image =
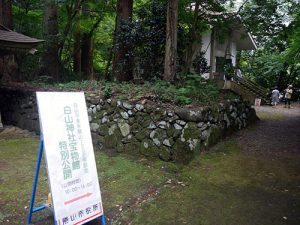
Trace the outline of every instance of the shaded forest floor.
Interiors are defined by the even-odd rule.
[[[103,202],[108,224],[130,224],[134,225],[157,224],[166,225],[170,224],[213,225],[265,225],[300,224],[300,110],[299,105],[294,105],[294,109],[286,109],[280,106],[276,109],[268,106],[256,108],[261,121],[223,140],[209,151],[198,156],[188,166],[181,166],[170,163],[149,160],[142,158],[134,158],[127,155],[120,155],[112,157],[96,151],[96,158]],[[12,128],[0,133],[0,185],[0,224],[26,224],[27,215],[38,145],[38,138],[16,129]],[[46,201],[48,191],[45,164],[43,163],[40,176],[36,202],[41,203]],[[45,210],[33,216],[33,224],[53,224],[51,211]],[[97,220],[89,224],[100,224]]]

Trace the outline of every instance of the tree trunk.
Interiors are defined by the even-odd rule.
[[[193,22],[190,27],[189,30],[188,36],[190,37],[190,40],[186,48],[185,53],[184,63],[183,70],[184,73],[189,73],[193,62],[193,57],[195,53],[196,47],[195,49],[195,44],[199,41],[196,32],[199,16],[199,0],[195,2],[195,5],[193,18]]]
[[[73,25],[75,22],[75,28],[76,26],[80,16],[80,11],[81,5],[83,0],[74,0],[69,3],[70,4],[66,3],[66,17],[67,19],[65,27],[64,25],[64,29],[62,32],[62,37],[67,37],[72,30]],[[66,40],[66,38],[61,38],[60,42],[59,43],[59,59],[62,56]]]
[[[80,23],[79,14],[76,19],[75,29],[74,36],[73,56],[73,71],[74,73],[79,74],[81,73],[81,36],[80,27]]]
[[[94,79],[93,70],[93,49],[92,38],[93,32],[86,32],[82,34],[81,45],[81,71],[83,74],[84,78],[89,79]],[[82,8],[82,12],[83,16],[88,18],[90,15],[90,9],[88,5],[89,4],[84,4]]]
[[[85,33],[82,35],[81,46],[81,70],[84,75],[85,78],[90,79],[94,79],[93,74],[93,63],[92,56],[93,50],[92,41],[92,37],[88,34],[90,33]]]
[[[42,74],[52,77],[54,81],[58,81],[60,78],[59,74],[60,68],[60,66],[58,54],[58,22],[57,5],[56,0],[45,0],[44,17],[44,36],[45,42],[44,49],[44,53],[42,61],[43,61],[43,72],[46,74]]]
[[[113,75],[117,81],[128,81],[133,79],[132,66],[132,57],[128,55],[129,49],[129,48],[130,47],[121,45],[119,40],[118,39],[118,34],[120,34],[122,21],[130,21],[132,17],[133,4],[133,0],[118,0],[117,7],[117,14],[115,32],[115,40],[116,40],[114,48],[115,48],[115,53],[113,61]]]
[[[13,25],[12,10],[12,0],[1,0],[0,3],[0,24],[1,24],[10,29],[13,29]]]
[[[176,74],[176,69],[177,47],[177,34],[178,12],[178,0],[168,0],[167,12],[167,16],[166,37],[166,48],[165,52],[164,71],[164,80],[169,81],[173,81]]]
[[[216,54],[216,29],[214,28],[212,28],[211,33],[211,37],[210,35],[211,41],[209,42],[211,42],[210,59],[210,75],[209,73],[210,79],[214,79],[215,77],[216,67],[215,69],[216,65],[216,56],[215,58]]]

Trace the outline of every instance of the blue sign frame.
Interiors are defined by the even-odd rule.
[[[43,210],[48,207],[47,206],[46,204],[45,204],[41,206],[34,208],[35,197],[38,180],[39,173],[40,169],[40,166],[42,158],[44,146],[44,143],[43,138],[41,138],[38,152],[38,156],[36,164],[36,168],[35,172],[34,181],[33,183],[29,209],[27,221],[28,224],[31,224],[32,216],[33,213]],[[101,224],[104,225],[106,224],[105,219],[104,212],[100,217]],[[54,218],[54,224],[57,225],[56,221]],[[53,217],[55,218],[55,216]],[[53,211],[54,213],[54,210]]]

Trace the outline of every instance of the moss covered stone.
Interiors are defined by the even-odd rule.
[[[167,118],[167,115],[161,110],[156,110],[150,114],[152,120],[155,121],[161,121]]]
[[[163,129],[154,129],[156,130],[152,130],[149,136],[152,139],[157,139],[161,142],[163,142],[164,139],[168,138],[167,133],[167,131]]]
[[[173,127],[170,127],[170,128],[166,130],[167,134],[168,137],[174,139],[172,140],[176,140],[179,136],[180,138],[181,132],[182,134],[181,130],[178,130]]]
[[[186,164],[192,160],[194,156],[194,151],[191,150],[187,142],[182,142],[179,138],[175,143],[173,147],[172,157],[175,162],[177,162],[181,163]]]
[[[165,146],[161,146],[159,149],[159,158],[163,160],[164,161],[169,161],[173,160],[171,148]]]
[[[185,141],[195,139],[199,139],[201,136],[201,130],[198,128],[196,123],[192,123],[191,122],[187,123],[185,127],[182,131],[181,138],[182,141]]]
[[[145,113],[139,113],[139,114],[135,116],[135,123],[136,123],[145,128],[149,126],[152,121],[152,120],[149,114]]]
[[[142,141],[147,139],[149,137],[150,133],[151,132],[147,129],[143,129],[139,130],[139,131],[135,133],[135,137],[137,140],[142,142]]]
[[[110,124],[100,124],[100,126],[98,130],[98,134],[102,136],[104,136],[108,134],[108,129],[109,131]]]
[[[219,140],[220,140],[223,135],[223,131],[222,127],[214,125],[213,125],[207,130],[207,134],[205,138],[204,145],[205,146],[207,147],[217,143],[218,141]]]
[[[123,147],[124,152],[136,155],[137,154],[139,153],[140,142],[138,141],[134,138],[133,138],[130,143],[124,144]]]
[[[159,148],[150,140],[145,140],[141,142],[138,149],[139,149],[139,152],[143,155],[149,157],[157,157],[159,154]]]
[[[103,143],[104,147],[111,148],[117,150],[117,148],[123,137],[119,129],[115,129],[113,134],[111,135],[107,135],[103,136]]]
[[[118,126],[123,137],[127,136],[128,134],[129,136],[130,130],[130,125],[124,120],[119,120],[118,122]]]

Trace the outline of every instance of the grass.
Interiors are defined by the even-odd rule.
[[[243,155],[239,152],[238,147],[235,142],[225,142],[216,146],[215,151],[194,160],[188,167],[184,168],[181,174],[177,179],[183,182],[185,186],[178,185],[174,186],[165,186],[156,200],[145,203],[138,211],[132,210],[127,217],[122,218],[121,224],[186,224],[209,225],[217,224],[244,225],[299,224],[300,220],[299,213],[300,203],[299,186],[296,185],[299,180],[299,176],[297,172],[300,167],[295,168],[295,164],[288,164],[282,162],[261,160]]]
[[[280,160],[274,160],[260,159],[245,155],[241,152],[237,143],[231,140],[226,140],[216,145],[209,153],[203,154],[196,158],[188,166],[178,166],[174,164],[121,155],[112,157],[99,152],[95,153],[105,213],[110,219],[107,224],[122,224],[147,225],[156,224],[166,225],[170,224],[213,225],[265,225],[300,224],[300,197],[299,158],[287,158]],[[0,140],[1,197],[0,224],[25,224],[32,184],[38,145],[38,139],[12,139],[10,140]],[[48,191],[45,165],[43,163],[38,189],[36,202],[41,203],[45,201]],[[34,221],[42,220],[33,224],[53,224],[51,214],[42,212],[34,214]]]
[[[34,173],[38,146],[38,139],[26,139],[18,139],[0,140],[0,149],[1,159],[0,163],[1,171],[1,186],[0,201],[1,205],[0,216],[0,223],[17,224],[25,224],[27,216]],[[133,159],[123,156],[109,157],[99,152],[95,153],[102,194],[105,209],[113,209],[117,205],[121,205],[126,201],[131,198],[137,197],[146,190],[159,185],[167,179],[164,172],[152,167],[150,161],[147,165],[141,161],[137,162]],[[42,162],[36,198],[36,206],[45,203],[47,199],[48,189],[45,163],[44,160]],[[46,217],[47,219],[35,224],[51,224],[53,223],[49,213],[34,213],[34,222]]]
[[[256,113],[258,117],[262,120],[280,120],[284,117],[282,113],[278,112],[274,112],[270,113],[271,112],[265,112],[259,111]]]

